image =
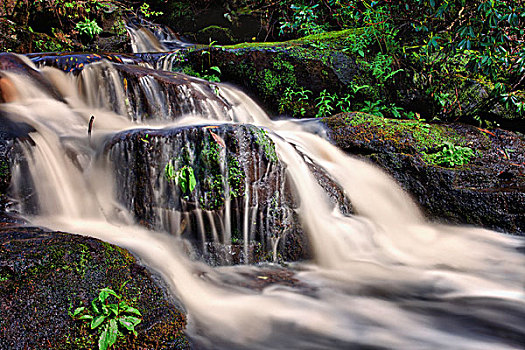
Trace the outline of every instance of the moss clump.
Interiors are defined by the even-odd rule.
[[[233,42],[234,40],[232,31],[228,28],[221,27],[216,25],[211,25],[200,30],[195,33],[195,37],[198,42],[203,43],[213,42],[215,41],[222,44],[228,44]]]
[[[275,145],[271,139],[270,139],[265,130],[258,128],[252,128],[251,131],[255,137],[255,141],[263,151],[265,156],[268,160],[273,162],[277,162],[278,160],[277,154],[275,149]]]
[[[364,113],[356,113],[346,117],[348,124],[359,129],[368,128],[376,133],[376,137],[398,143],[403,143],[410,142],[410,145],[419,152],[435,150],[447,142],[453,144],[464,145],[465,141],[456,133],[451,129],[441,125],[431,124],[422,121],[414,120],[395,120]]]

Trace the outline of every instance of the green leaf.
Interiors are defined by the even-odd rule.
[[[118,324],[116,320],[117,319],[111,319],[109,322],[109,336],[110,346],[114,344],[115,343],[119,332],[118,328]]]
[[[74,317],[78,315],[85,310],[85,307],[79,307],[77,308],[76,308],[72,315]]]
[[[111,295],[115,296],[118,300],[119,299],[121,298],[116,294],[115,290],[114,292],[111,288],[104,288],[100,290],[99,297],[98,297],[99,299],[102,303]]]
[[[127,307],[123,309],[125,313],[134,314],[140,316],[142,316],[139,310],[135,308],[131,307],[127,306],[129,307]]]
[[[99,343],[98,341],[99,349],[100,350],[107,350],[112,344],[109,343],[109,337],[108,339],[109,333],[109,328],[107,324],[104,328],[104,329],[99,338]]]
[[[91,305],[93,310],[96,314],[100,314],[101,313],[100,310],[96,304],[96,300],[98,299],[95,299],[91,301]]]
[[[119,308],[117,304],[111,304],[107,305],[107,308],[116,316],[118,316],[119,312]]]
[[[93,319],[91,323],[91,329],[95,329],[96,328],[102,324],[106,318],[106,316],[102,315],[100,315]]]
[[[92,320],[93,318],[93,316],[89,315],[83,315],[78,318],[80,320]]]
[[[174,162],[170,159],[165,168],[165,176],[167,180],[171,180],[175,179],[176,175],[175,176],[175,171],[173,163]]]
[[[120,325],[129,331],[133,332],[135,335],[135,326],[139,324],[142,320],[138,318],[131,316],[123,316],[118,319]]]
[[[221,71],[219,67],[217,66],[213,66],[209,68],[211,69],[210,70],[216,71],[217,73],[221,74]]]

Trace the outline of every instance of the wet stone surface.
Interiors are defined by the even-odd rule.
[[[99,289],[109,287],[116,291],[127,281],[120,294],[125,301],[139,310],[143,316],[142,321],[136,328],[138,336],[128,335],[117,340],[114,349],[184,349],[190,347],[183,333],[186,323],[185,313],[160,284],[158,277],[154,277],[126,250],[92,238],[31,227],[0,227],[0,349],[84,349],[97,347],[99,332],[91,329],[81,321],[75,321],[67,314],[80,306],[89,307],[90,303],[98,294]]]

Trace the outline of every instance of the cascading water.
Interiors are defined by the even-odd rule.
[[[482,229],[437,225],[426,222],[413,202],[388,176],[369,164],[350,157],[296,121],[273,121],[252,101],[239,90],[219,83],[213,87],[192,80],[181,103],[192,107],[170,115],[170,102],[180,99],[177,88],[163,90],[153,70],[140,69],[143,78],[136,81],[115,72],[125,72],[127,67],[100,62],[76,77],[43,67],[43,76],[64,98],[58,98],[25,76],[9,72],[1,72],[13,84],[9,102],[0,105],[1,112],[14,121],[26,123],[35,129],[17,146],[22,153],[13,166],[15,196],[29,183],[34,187],[32,194],[19,199],[22,211],[33,223],[64,231],[89,235],[126,247],[163,276],[189,313],[188,336],[197,347],[219,349],[329,349],[333,348],[402,349],[517,349],[525,343],[525,309],[523,240]],[[188,255],[188,240],[215,241],[228,246],[236,226],[247,261],[248,243],[276,224],[263,221],[270,213],[271,196],[265,198],[263,189],[271,185],[279,196],[276,207],[287,207],[276,218],[289,223],[279,232],[268,234],[265,243],[279,245],[292,222],[306,234],[314,257],[311,261],[290,264],[289,268],[298,282],[295,287],[276,284],[259,291],[242,286],[247,276],[256,276],[263,267],[246,265],[212,267]],[[349,197],[356,215],[344,215],[329,198],[310,169],[308,162],[315,162]],[[194,174],[196,184],[193,192],[167,181],[170,163],[175,170],[200,162],[204,165],[213,150],[216,164]],[[229,158],[252,158],[245,169],[246,182],[231,182],[232,175],[226,167]],[[203,182],[212,174],[218,178],[222,192],[215,212]],[[275,160],[262,144],[253,146],[260,129],[246,124],[263,127],[275,146]],[[153,112],[136,99],[167,101]],[[87,126],[92,115],[96,117],[92,137],[87,137]],[[95,84],[90,74],[98,75],[100,69],[110,73]],[[146,179],[147,194],[139,191],[137,184]],[[147,85],[151,94],[135,93]],[[148,230],[134,223],[141,222],[158,231]],[[239,183],[236,199],[231,190]],[[111,97],[99,91],[113,91]],[[184,181],[192,181],[187,173]],[[286,193],[293,197],[287,202]]]

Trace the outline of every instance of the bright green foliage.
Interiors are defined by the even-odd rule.
[[[335,103],[337,99],[337,95],[328,93],[326,90],[322,90],[320,94],[316,101],[317,102],[316,106],[318,109],[318,113],[317,111],[316,117],[324,117],[329,115],[334,111],[334,107],[333,106]]]
[[[77,29],[81,34],[85,34],[92,38],[96,35],[101,33],[103,28],[99,27],[99,26],[95,20],[90,20],[86,18],[84,21],[81,21],[77,23],[75,29]]]
[[[288,110],[293,112],[295,116],[299,117],[304,117],[306,114],[308,106],[308,101],[312,92],[302,87],[297,90],[292,89],[291,87],[287,87],[279,101],[279,112],[283,113]]]
[[[193,192],[196,186],[196,180],[193,168],[189,165],[185,165],[176,172],[173,164],[173,160],[170,160],[165,167],[165,176],[167,180],[172,181],[174,180],[181,190],[183,194],[187,194]]]
[[[449,142],[445,142],[442,148],[439,152],[431,154],[423,153],[425,160],[430,163],[447,167],[461,166],[466,164],[477,154],[474,150],[469,147],[466,147],[455,145]]]
[[[147,3],[143,3],[139,8],[139,13],[148,18],[152,16],[159,16],[163,14],[163,12],[161,11],[154,11],[150,9],[150,5]]]
[[[310,6],[302,4],[296,5],[295,4],[290,6],[290,8],[293,12],[291,21],[285,21],[281,22],[280,31],[281,34],[288,32],[296,32],[302,35],[306,35],[317,34],[324,32],[325,30],[323,26],[316,23],[318,19],[317,12],[316,8],[320,5],[317,4]]]
[[[263,148],[266,158],[270,161],[277,162],[278,160],[277,154],[276,152],[275,145],[264,129],[259,128],[255,128],[255,130],[252,130],[256,137],[255,141],[259,146]]]
[[[99,350],[105,350],[111,347],[116,341],[119,336],[123,336],[125,332],[137,335],[135,328],[141,321],[142,316],[139,310],[130,306],[113,290],[109,288],[104,288],[100,290],[99,294],[91,303],[91,309],[82,306],[75,309],[73,313],[69,315],[76,320],[82,320],[90,324],[91,330],[98,329],[102,331],[98,342]],[[116,302],[110,302],[110,299],[116,299]]]
[[[191,193],[195,189],[196,185],[196,181],[194,173],[193,168],[189,166],[184,166],[176,172],[175,180],[177,184],[181,189],[182,193]]]

